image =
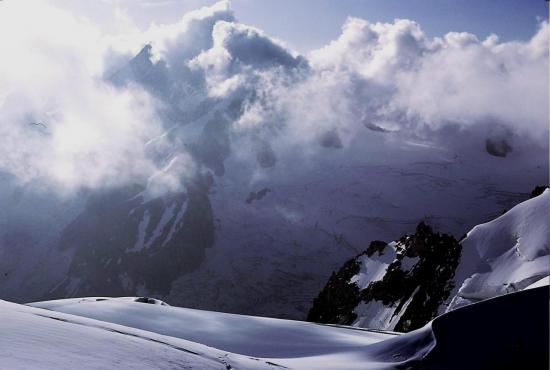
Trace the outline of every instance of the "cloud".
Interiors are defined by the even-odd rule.
[[[478,124],[490,120],[497,122],[520,134],[530,135],[534,141],[546,132],[548,124],[548,38],[549,28],[547,22],[541,24],[538,33],[527,43],[499,43],[493,36],[481,43],[474,35],[452,33],[437,41],[439,47],[421,58],[416,68],[399,74],[397,80],[398,93],[395,98],[395,106],[406,111],[408,119],[415,119],[432,126],[437,126],[451,121],[466,126]]]
[[[500,140],[504,137],[527,148],[532,144],[547,149],[548,121],[548,22],[541,23],[538,32],[527,42],[500,43],[494,34],[482,42],[473,34],[452,32],[440,37],[428,38],[416,22],[408,20],[396,20],[391,23],[371,23],[361,19],[351,18],[346,21],[339,37],[321,49],[312,51],[307,57],[294,57],[303,61],[294,65],[309,66],[296,75],[296,68],[279,68],[278,57],[270,57],[272,64],[265,62],[255,39],[242,35],[244,27],[232,24],[216,25],[219,41],[193,61],[202,68],[208,76],[216,76],[208,86],[217,96],[221,88],[247,85],[255,93],[242,96],[242,113],[235,121],[234,128],[241,134],[247,130],[257,137],[289,146],[301,147],[304,152],[317,153],[321,148],[344,148],[361,136],[367,147],[369,138],[363,133],[369,128],[381,131],[392,131],[391,140],[401,137],[404,142],[414,138],[430,141],[436,145],[450,145],[459,150],[464,138],[458,137],[468,132],[481,144],[493,136]],[[248,50],[255,54],[254,63],[245,64],[246,59],[226,45],[239,44],[239,50]],[[459,130],[457,134],[448,135],[451,128]]]
[[[41,1],[32,2],[33,11],[29,13],[27,5],[16,1],[7,1],[0,6],[0,41],[3,51],[0,61],[0,134],[2,138],[0,149],[0,169],[17,177],[21,182],[42,181],[47,187],[57,188],[62,192],[83,187],[93,188],[122,184],[149,177],[158,167],[146,152],[145,141],[162,133],[151,97],[140,88],[118,90],[103,80],[105,54],[108,48],[99,29],[87,22]]]
[[[252,27],[233,22],[219,21],[214,26],[212,32],[213,46],[202,52],[189,62],[189,66],[195,70],[200,69],[204,72],[210,91],[210,96],[224,97],[230,92],[246,84],[257,84],[264,71],[274,73],[278,71],[284,74],[291,74],[293,70],[300,68],[307,68],[307,62],[305,58],[287,49],[282,42],[268,37],[262,31]]]
[[[423,53],[429,51],[432,47],[418,24],[414,21],[401,19],[397,20],[393,23],[370,23],[362,19],[354,18],[349,18],[342,28],[342,33],[337,40],[333,41],[326,46],[310,53],[310,59],[317,70],[342,70],[356,73],[366,79],[382,82],[389,82],[395,72],[412,68],[417,61],[421,58]]]
[[[209,7],[205,7],[186,13],[179,22],[173,24],[163,25],[159,25],[153,24],[149,29],[145,31],[145,36],[153,47],[153,53],[158,61],[161,59],[174,68],[182,67],[188,60],[196,56],[202,51],[212,47],[213,41],[212,31],[215,24],[219,21],[224,21],[233,22],[235,19],[229,1],[220,1]]]
[[[177,148],[179,141],[166,135],[166,123],[162,113],[162,106],[181,103],[184,109],[190,99],[184,92],[194,88],[191,74],[186,68],[186,61],[212,46],[212,29],[218,20],[234,20],[228,1],[224,1],[185,14],[178,23],[167,25],[153,25],[144,32],[139,32],[117,6],[118,16],[127,20],[127,26],[116,35],[103,33],[101,28],[82,17],[55,6],[46,1],[36,0],[25,4],[15,1],[4,1],[0,10],[0,40],[3,50],[0,66],[0,134],[3,142],[0,148],[0,170],[10,173],[22,182],[40,182],[46,187],[64,193],[71,193],[80,188],[97,188],[137,183],[149,183],[157,194],[159,189],[178,190],[187,174],[193,171],[193,161],[185,149]],[[129,61],[148,42],[151,46],[144,57],[149,64],[136,72],[149,73],[148,68],[156,68],[149,85],[145,83],[147,76],[131,76],[121,84],[113,84],[112,76],[138,60]],[[174,77],[176,83],[167,87],[163,94],[158,95],[159,71],[165,74],[165,82]]]
[[[332,154],[344,161],[380,156],[373,148],[381,141],[387,141],[388,157],[392,148],[416,141],[466,152],[475,144],[483,156],[486,141],[511,144],[513,156],[522,156],[518,146],[548,149],[548,22],[541,23],[538,31],[528,42],[500,42],[495,34],[482,41],[473,34],[452,32],[441,37],[429,38],[413,20],[397,20],[387,23],[374,23],[351,17],[343,24],[341,36],[319,49],[302,56],[258,29],[237,22],[228,0],[184,14],[175,24],[155,25],[144,31],[137,30],[126,17],[119,34],[105,34],[99,26],[42,1],[33,2],[34,12],[14,0],[3,2],[0,13],[0,41],[4,51],[0,63],[0,133],[4,142],[0,150],[0,168],[23,181],[39,181],[65,189],[92,188],[122,185],[133,182],[148,183],[156,194],[178,189],[184,177],[206,167],[219,176],[226,175],[223,164],[230,156],[256,164],[259,171],[268,171],[275,166],[292,166],[304,157],[314,161]]]

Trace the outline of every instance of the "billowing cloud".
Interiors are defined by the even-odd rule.
[[[395,101],[395,106],[405,110],[409,119],[417,119],[429,125],[440,125],[446,122],[455,122],[464,125],[473,125],[489,120],[497,122],[520,134],[530,135],[534,140],[544,134],[548,127],[548,41],[549,28],[548,23],[543,23],[535,36],[528,43],[499,43],[494,35],[481,43],[474,35],[450,33],[442,39],[433,41],[437,44],[437,49],[425,55],[413,70],[401,73],[397,80],[398,91]]]
[[[362,19],[354,18],[349,18],[342,28],[342,34],[336,39],[323,48],[311,52],[310,58],[316,69],[322,71],[327,70],[331,71],[340,70],[359,74],[363,78],[383,83],[390,81],[396,72],[412,68],[417,63],[424,53],[433,48],[417,23],[409,20],[397,20],[393,23],[370,23]]]
[[[156,63],[160,59],[173,70],[184,69],[186,55],[189,59],[211,46],[211,33],[215,22],[221,19],[232,20],[232,15],[228,3],[224,2],[186,14],[177,24],[166,26],[153,26],[143,34],[136,34],[136,29],[129,29],[128,33],[119,35],[103,34],[101,29],[86,20],[43,1],[22,4],[16,1],[5,1],[0,10],[0,42],[4,51],[0,63],[0,133],[2,140],[0,151],[0,169],[13,175],[23,182],[38,181],[51,188],[56,188],[63,192],[83,187],[91,188],[122,185],[135,182],[153,182],[156,188],[173,190],[181,187],[181,177],[192,170],[193,162],[184,150],[174,151],[158,111],[164,104],[162,95],[156,96],[143,81],[135,78],[123,87],[112,85],[112,76],[129,61],[128,55],[149,42],[154,46],[152,58]],[[30,4],[34,12],[27,11]],[[160,81],[150,81],[155,86]]]
[[[153,44],[153,49],[156,59],[161,59],[174,68],[183,67],[188,60],[194,57],[204,50],[212,47],[213,42],[212,31],[216,23],[220,21],[226,21],[231,22],[235,21],[230,5],[229,1],[224,0],[214,4],[210,7],[204,7],[188,13],[183,16],[179,22],[167,25],[159,25],[153,24],[145,33],[148,42]]]
[[[256,90],[266,71],[270,74],[278,73],[283,75],[292,74],[295,69],[307,68],[307,62],[305,58],[287,49],[282,42],[268,37],[261,30],[234,22],[221,21],[216,23],[212,31],[213,46],[209,49],[202,52],[189,62],[190,68],[204,70],[209,90],[211,96],[225,97],[230,92],[245,85],[252,85],[252,89]]]
[[[179,188],[182,176],[204,166],[223,176],[223,161],[233,154],[243,161],[256,162],[261,170],[277,165],[279,156],[301,154],[313,159],[320,153],[334,153],[360,147],[362,152],[346,152],[349,157],[369,156],[369,141],[388,140],[388,148],[418,139],[434,145],[462,146],[464,132],[492,148],[515,148],[518,142],[526,147],[532,143],[547,151],[548,109],[548,22],[544,22],[529,42],[500,42],[494,35],[482,41],[470,33],[452,33],[431,39],[414,20],[399,20],[389,23],[372,23],[356,18],[347,19],[338,38],[303,57],[256,28],[238,23],[227,0],[186,14],[175,24],[153,25],[142,33],[127,20],[119,35],[104,34],[98,26],[40,0],[35,2],[32,14],[17,1],[7,0],[0,7],[0,41],[4,51],[0,63],[0,134],[4,143],[0,148],[0,168],[23,181],[43,181],[63,188],[98,187],[137,182],[148,183],[159,192]],[[508,151],[521,156],[520,150]],[[383,139],[374,134],[386,133]]]
[[[67,13],[41,2],[33,2],[33,12],[29,12],[26,4],[15,1],[6,1],[0,7],[0,42],[4,51],[0,60],[0,134],[2,138],[0,149],[0,168],[18,177],[21,181],[44,180],[51,186],[63,188],[94,187],[128,181],[135,177],[145,176],[154,171],[156,165],[146,156],[144,142],[150,137],[160,133],[150,96],[139,89],[119,91],[102,80],[106,47],[103,43],[101,33],[94,26]]]
[[[302,146],[317,143],[326,148],[339,148],[354,140],[368,128],[380,131],[393,131],[392,138],[421,137],[425,140],[460,146],[456,135],[448,135],[449,128],[468,131],[482,142],[494,136],[517,142],[534,143],[542,148],[547,147],[548,119],[548,22],[541,23],[538,31],[530,41],[500,43],[494,34],[482,42],[473,34],[451,32],[442,37],[428,38],[417,23],[409,20],[396,20],[391,23],[370,23],[362,19],[350,18],[344,25],[340,36],[326,46],[310,53],[300,78],[291,70],[281,76],[281,68],[264,69],[265,62],[258,60],[252,72],[226,67],[240,60],[238,54],[217,45],[200,56],[210,56],[213,63],[202,63],[206,73],[217,76],[211,88],[213,92],[228,83],[251,82],[242,75],[262,71],[261,78],[256,79],[252,98],[244,98],[243,113],[236,122],[235,129],[249,128],[255,132],[262,129],[272,131],[274,126],[281,127],[279,140]],[[249,46],[241,49],[254,50],[255,42],[226,31],[223,38],[224,44],[247,41]]]

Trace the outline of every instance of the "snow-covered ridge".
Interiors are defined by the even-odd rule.
[[[506,293],[520,290],[549,275],[550,261],[550,189],[546,189],[542,194],[520,204],[493,221],[474,227],[462,242],[463,248],[463,254],[454,278],[456,288],[452,296],[452,300],[448,309],[453,309],[459,306]]]
[[[112,298],[96,297],[39,302],[26,306],[0,301],[0,358],[3,368],[32,370],[37,369],[103,369],[116,367],[120,369],[227,369],[255,370],[267,369],[340,370],[365,369],[382,370],[399,368],[420,369],[482,369],[524,365],[531,369],[548,368],[547,312],[549,295],[548,287],[539,287],[470,305],[442,315],[419,330],[400,335],[349,327],[334,327],[303,322],[218,313],[173,307],[139,297]]]

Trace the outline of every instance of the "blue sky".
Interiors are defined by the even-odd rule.
[[[537,29],[538,19],[548,19],[548,3],[543,0],[231,0],[237,18],[242,22],[262,29],[271,36],[284,40],[291,46],[303,52],[320,47],[338,36],[342,25],[348,16],[360,17],[373,22],[380,21],[391,21],[396,18],[407,18],[417,21],[429,36],[439,36],[451,31],[467,31],[475,34],[482,39],[492,33],[497,34],[502,41],[529,39]],[[215,3],[215,0],[104,0],[100,2],[85,0],[50,0],[61,4],[111,27],[115,5],[123,9],[139,27],[146,28],[151,22],[162,23],[171,23],[177,21],[187,11]]]
[[[263,0],[259,1],[235,0],[233,4],[237,17],[245,23],[256,25],[269,33],[291,42],[299,49],[308,49],[322,45],[339,34],[341,26],[347,16],[356,16],[371,21],[390,21],[396,18],[407,18],[419,22],[424,30],[431,36],[442,35],[450,31],[465,31],[473,33],[483,38],[494,32],[503,40],[529,39],[537,29],[537,18],[548,19],[548,3],[542,0],[361,0]]]

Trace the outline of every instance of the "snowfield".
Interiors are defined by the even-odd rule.
[[[113,368],[122,369],[227,369],[234,367],[244,369],[272,369],[275,365],[244,356],[234,355],[199,344],[172,337],[165,336],[145,331],[85,318],[0,301],[0,356],[2,369],[109,369]]]
[[[508,294],[460,308],[440,316],[419,330],[400,335],[388,332],[376,332],[358,328],[330,326],[294,321],[227,314],[172,307],[154,299],[150,302],[132,297],[118,298],[86,298],[39,302],[26,306],[0,301],[0,361],[5,369],[158,369],[304,369],[308,370],[323,369],[463,369],[511,368],[548,369],[548,311],[549,289],[547,285]]]
[[[264,362],[276,363],[293,368],[310,368],[315,364],[316,369],[353,369],[356,365],[351,364],[370,363],[363,349],[369,345],[395,336],[396,334],[327,326],[304,322],[203,311],[153,304],[134,303],[134,298],[126,297],[113,299],[99,298],[69,299],[32,303],[32,306],[85,317],[126,326],[198,343],[241,355],[259,358],[264,358]]]

